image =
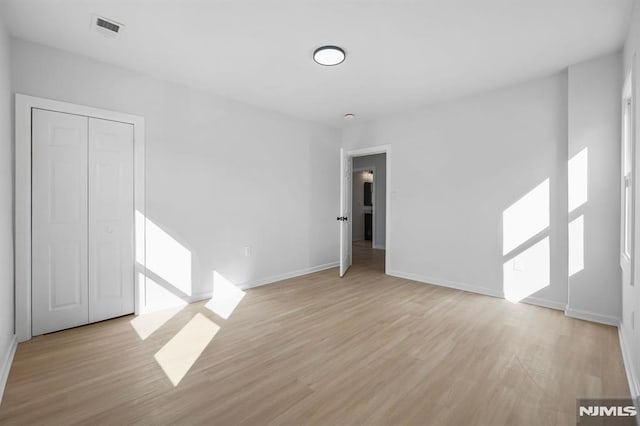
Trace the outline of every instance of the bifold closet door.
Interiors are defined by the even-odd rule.
[[[32,333],[36,335],[84,324],[89,321],[88,294],[88,147],[87,143],[88,123],[87,117],[35,109],[32,112],[32,327]]]
[[[32,114],[32,334],[36,335],[77,326],[134,312],[134,274],[133,241],[134,229],[133,126],[129,124],[49,111],[34,109]]]
[[[133,159],[134,136],[133,125],[125,123],[89,118],[89,249],[89,321],[94,322],[134,312],[134,256],[133,252],[134,216],[134,172]]]

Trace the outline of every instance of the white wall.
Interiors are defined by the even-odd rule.
[[[549,237],[551,265],[549,285],[532,294],[534,302],[563,309],[567,301],[567,73],[559,74],[523,84],[375,121],[352,125],[343,131],[343,146],[348,149],[387,144],[392,144],[391,171],[391,198],[388,211],[391,215],[391,245],[389,273],[410,278],[499,296],[503,295],[503,264],[544,238]],[[550,225],[505,256],[502,249],[502,216],[504,210],[546,180],[550,178]],[[545,269],[533,264],[528,272]],[[527,267],[524,261],[517,268]]]
[[[640,71],[640,62],[638,56],[640,52],[640,4],[635,0],[630,26],[629,33],[624,46],[624,77],[633,68],[634,101],[635,113],[635,142],[636,146],[635,159],[635,228],[633,270],[634,278],[634,285],[622,285],[622,319],[620,328],[622,340],[623,354],[626,350],[625,358],[628,375],[631,375],[630,381],[636,397],[640,397],[640,325],[638,316],[640,312],[640,181],[638,175],[640,160],[640,144],[637,139],[640,134],[640,110],[638,103],[640,99],[640,79],[638,75]]]
[[[374,181],[375,181],[374,189],[375,193],[374,199],[375,209],[375,233],[375,239],[372,243],[373,247],[379,249],[385,249],[386,241],[386,209],[387,205],[386,200],[386,153],[356,157],[353,158],[353,168],[368,168],[375,169]]]
[[[324,126],[230,101],[62,51],[20,40],[12,39],[13,88],[15,92],[140,115],[146,119],[147,217],[171,237],[155,241],[176,241],[191,253],[191,271],[182,271],[185,262],[176,262],[170,275],[187,277],[191,283],[189,291],[193,297],[211,292],[214,270],[236,285],[254,285],[291,273],[334,264],[338,259],[338,227],[334,219],[339,207],[338,187],[340,135],[338,131]],[[154,251],[162,257],[164,248],[155,243]],[[244,257],[244,246],[251,246],[251,257]]]
[[[576,272],[570,275],[567,314],[595,318],[617,324],[621,314],[621,272],[619,264],[620,230],[620,109],[622,82],[622,56],[618,53],[568,67],[568,152],[570,164],[575,164],[583,158],[587,159],[587,181],[576,186],[569,185],[569,191],[576,195],[583,189],[587,190],[587,200],[570,212],[569,221],[582,220],[584,224],[583,246],[579,248],[581,239],[576,235],[574,251],[570,234],[569,251],[570,260],[575,257]],[[582,173],[574,173],[577,182],[582,182]],[[582,258],[578,259],[581,248],[584,252]],[[580,270],[580,259],[585,269]]]
[[[4,25],[0,19],[0,399],[1,397],[9,366],[7,361],[14,341],[14,300],[13,227],[13,164],[12,119],[11,107],[12,99],[10,87],[9,40]]]

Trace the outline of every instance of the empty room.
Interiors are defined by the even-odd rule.
[[[635,165],[640,163],[640,0],[235,0],[0,0],[0,425],[542,425],[639,424],[640,399],[640,268],[640,181]]]

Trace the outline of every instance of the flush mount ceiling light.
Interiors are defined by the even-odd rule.
[[[313,56],[314,61],[319,64],[325,66],[333,66],[337,65],[341,63],[345,60],[346,55],[344,50],[337,46],[326,45],[318,48],[314,51]]]
[[[344,119],[347,120],[353,120],[355,118],[355,114],[351,113],[345,113],[344,115]]]

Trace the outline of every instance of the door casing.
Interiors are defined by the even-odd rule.
[[[31,338],[31,179],[31,145],[32,109],[36,108],[132,124],[134,128],[134,206],[136,214],[146,218],[145,165],[145,132],[144,117],[64,102],[20,94],[15,94],[15,101],[15,272],[15,331],[19,342],[25,341]],[[141,312],[143,299],[142,294],[144,284],[143,280],[146,275],[146,235],[144,221],[134,222],[135,287],[134,291],[136,315]]]
[[[386,176],[385,181],[386,185],[385,198],[386,196],[385,239],[385,274],[391,270],[390,264],[392,245],[391,221],[392,207],[392,193],[391,189],[392,167],[392,160],[391,145],[388,144],[356,149],[341,149],[340,164],[341,175],[340,178],[340,184],[341,190],[340,195],[342,198],[346,179],[343,172],[343,162],[346,157],[352,162],[353,157],[358,157],[379,154],[386,154]],[[339,244],[343,247],[343,232],[341,232]],[[344,262],[340,253],[340,263]],[[343,216],[343,211],[339,211],[339,215]],[[341,210],[343,208],[341,199]],[[342,272],[342,265],[340,268]]]

